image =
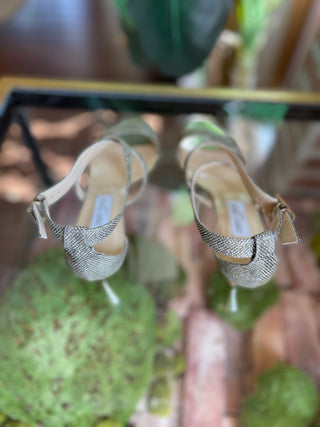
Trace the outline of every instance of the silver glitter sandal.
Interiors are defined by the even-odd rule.
[[[47,238],[44,222],[47,221],[55,238],[63,242],[66,262],[75,275],[89,281],[106,279],[115,273],[121,266],[127,253],[128,241],[125,233],[123,217],[125,208],[137,198],[143,190],[146,183],[148,171],[152,169],[157,159],[159,146],[157,135],[148,124],[139,119],[128,119],[108,129],[107,133],[97,142],[85,149],[77,159],[68,175],[55,185],[38,195],[30,205],[29,210],[38,227],[39,237]],[[79,198],[83,200],[82,207],[75,225],[61,225],[54,222],[50,215],[49,208],[69,191],[74,185]],[[88,187],[84,190],[80,184],[80,177],[88,170]],[[112,300],[111,291],[105,282],[105,288]],[[132,189],[138,186],[138,190],[131,196]]]
[[[206,121],[191,122],[187,128],[184,136],[179,145],[178,155],[180,164],[185,170],[187,182],[189,186],[195,221],[202,238],[213,250],[216,256],[219,268],[233,287],[239,286],[247,288],[253,288],[263,285],[271,279],[275,271],[278,260],[275,251],[275,244],[278,237],[283,244],[300,242],[293,223],[294,215],[287,205],[280,196],[272,197],[259,188],[246,173],[242,155],[235,141],[211,123]],[[199,210],[202,205],[209,207],[209,216],[208,209]]]

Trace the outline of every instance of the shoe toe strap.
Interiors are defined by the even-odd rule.
[[[201,221],[197,215],[195,217],[195,222],[202,238],[214,251],[220,254],[228,257],[237,258],[252,258],[254,252],[254,248],[255,242],[253,238],[236,238],[223,236],[208,229]]]
[[[299,237],[294,225],[292,216],[289,210],[279,204],[275,209],[275,214],[277,225],[277,227],[274,231],[268,230],[248,238],[238,238],[223,236],[208,229],[202,222],[199,217],[197,210],[194,210],[195,218],[195,222],[202,238],[214,251],[222,255],[233,258],[253,258],[255,254],[260,241],[264,243],[265,236],[274,241],[279,237],[282,244],[296,243],[300,241]]]

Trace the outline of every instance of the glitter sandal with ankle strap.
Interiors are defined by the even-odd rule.
[[[107,133],[97,142],[93,144],[83,151],[77,159],[68,175],[59,182],[37,196],[30,205],[29,210],[38,227],[39,237],[48,238],[44,224],[46,220],[55,238],[63,242],[66,262],[75,275],[89,281],[106,279],[115,273],[121,266],[126,256],[128,245],[128,240],[125,234],[123,216],[125,208],[137,198],[143,190],[146,183],[148,171],[152,169],[157,159],[159,146],[157,135],[148,124],[139,119],[128,119],[108,129]],[[77,196],[84,201],[75,225],[65,225],[56,224],[50,215],[49,208],[69,191],[75,185]],[[84,191],[80,184],[80,179],[86,170],[89,174],[88,185]],[[138,190],[131,197],[131,190],[138,185]]]
[[[275,251],[275,244],[278,237],[283,244],[296,243],[300,240],[293,224],[294,214],[280,196],[272,197],[259,188],[246,173],[242,155],[235,141],[211,123],[206,121],[199,121],[190,123],[180,144],[178,154],[180,165],[184,168],[190,192],[195,221],[202,238],[213,250],[216,256],[219,268],[229,281],[232,286],[239,286],[247,288],[254,288],[262,285],[269,281],[275,272],[278,260]],[[202,219],[200,207],[204,203],[209,209],[210,215]]]

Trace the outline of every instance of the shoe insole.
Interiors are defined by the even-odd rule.
[[[123,149],[119,144],[110,144],[110,146],[97,155],[90,163],[89,168],[89,180],[83,205],[79,214],[76,224],[81,226],[94,227],[107,223],[120,213],[125,203],[125,193],[127,181],[127,173]],[[123,250],[125,235],[123,215],[114,229],[106,239],[94,246],[94,249],[98,252],[110,255],[119,255]],[[150,144],[142,144],[144,145],[134,147],[143,157],[148,167],[152,167],[155,160],[155,148]],[[139,160],[132,154],[132,164],[131,183],[141,180],[143,176],[143,172]]]

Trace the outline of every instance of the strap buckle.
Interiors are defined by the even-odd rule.
[[[277,198],[279,203],[278,203],[277,207],[281,210],[286,210],[292,220],[296,219],[295,218],[295,214],[294,213],[288,205],[286,201],[278,194],[276,194],[276,198]]]
[[[38,227],[38,231],[39,235],[40,238],[47,239],[47,234],[45,228],[44,221],[45,219],[43,215],[44,210],[43,207],[43,203],[45,202],[45,198],[44,196],[40,194],[40,195],[36,196],[31,203],[28,208],[28,211],[31,215]]]
[[[289,207],[287,203],[284,201],[282,197],[277,194],[276,196],[279,201],[278,205],[278,209],[282,212],[282,217],[281,224],[279,232],[279,236],[282,243],[285,244],[296,243],[300,242],[299,236],[295,228],[294,223],[295,216],[293,212]]]

